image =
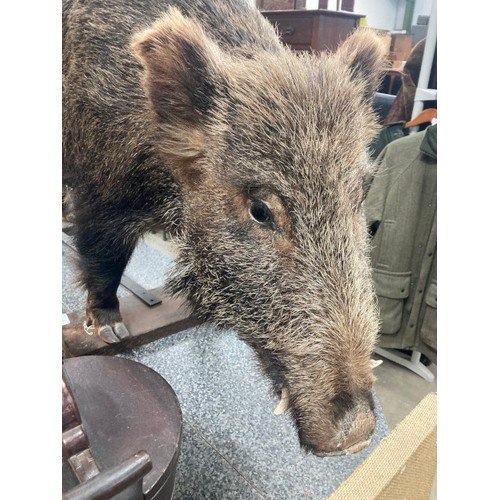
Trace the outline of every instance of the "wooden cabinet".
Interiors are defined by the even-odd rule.
[[[282,41],[293,49],[299,51],[310,51],[335,50],[340,43],[348,37],[352,30],[359,26],[359,20],[364,15],[347,12],[320,10],[270,10],[272,11],[260,11],[271,23],[277,26]]]
[[[261,10],[265,10],[306,9],[306,0],[256,0],[256,6]],[[353,12],[354,10],[354,0],[331,0],[335,5],[337,10]],[[318,9],[329,9],[329,0],[322,0],[318,0]]]
[[[402,34],[396,33],[391,34],[391,42],[389,58],[394,61],[407,61],[409,55],[412,49],[413,43],[413,35]]]
[[[259,10],[275,10],[306,9],[306,0],[257,0],[256,5]]]

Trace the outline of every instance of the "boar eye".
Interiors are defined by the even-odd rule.
[[[252,218],[257,222],[269,228],[274,228],[274,222],[272,213],[268,206],[262,201],[258,199],[253,199],[250,205],[249,212]]]

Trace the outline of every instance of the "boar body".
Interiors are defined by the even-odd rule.
[[[371,355],[379,325],[368,261],[368,240],[362,203],[372,171],[367,148],[377,129],[370,101],[377,88],[384,57],[382,44],[370,32],[355,32],[335,54],[297,55],[281,44],[273,28],[257,10],[244,1],[87,1],[66,1],[63,6],[63,183],[70,186],[76,245],[80,255],[81,282],[87,289],[87,328],[111,343],[129,335],[120,315],[116,291],[123,272],[140,236],[161,225],[179,244],[179,257],[167,284],[170,291],[187,295],[198,315],[218,326],[232,328],[253,348],[278,393],[283,395],[297,426],[301,445],[320,455],[352,453],[368,445],[374,426]]]

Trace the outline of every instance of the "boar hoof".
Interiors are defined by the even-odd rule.
[[[118,343],[120,340],[115,334],[112,327],[108,325],[98,328],[98,333],[99,337],[105,342],[108,343]]]
[[[113,325],[106,325],[98,328],[98,335],[104,342],[109,343],[117,343],[126,338],[131,336],[128,330],[122,322],[120,322]]]
[[[85,332],[89,335],[93,335],[97,330],[97,335],[105,342],[110,344],[113,343],[117,343],[126,338],[131,336],[128,330],[122,322],[117,322],[112,325],[105,325],[96,327],[91,321],[86,321],[83,326]]]

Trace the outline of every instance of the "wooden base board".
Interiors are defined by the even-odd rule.
[[[68,314],[69,324],[62,326],[63,351],[66,358],[85,355],[98,354],[114,354],[123,350],[148,343],[197,325],[202,324],[201,320],[192,315],[190,306],[184,298],[174,298],[163,293],[162,288],[150,291],[162,299],[162,303],[149,307],[133,295],[120,299],[120,311],[131,336],[118,343],[112,344],[105,343],[97,334],[89,335],[84,331],[85,311],[76,311]]]

